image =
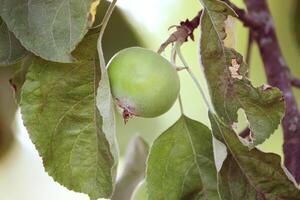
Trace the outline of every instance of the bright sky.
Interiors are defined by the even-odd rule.
[[[166,7],[171,5],[172,0],[118,0],[117,5],[124,9],[130,15],[136,20],[141,23],[150,31],[154,31],[154,32],[158,31],[159,27],[157,26],[157,22],[161,21],[162,16],[162,12]]]

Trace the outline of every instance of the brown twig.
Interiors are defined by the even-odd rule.
[[[245,26],[253,28],[259,28],[260,26],[260,21],[253,20],[246,12],[245,10],[238,7],[229,0],[223,0],[223,2],[225,2],[227,4],[234,10],[238,17]]]

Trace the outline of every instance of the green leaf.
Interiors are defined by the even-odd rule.
[[[93,196],[110,197],[111,190],[115,180],[117,163],[117,145],[114,136],[114,116],[111,112],[111,101],[106,96],[102,105],[109,104],[108,109],[102,113],[104,116],[94,123],[97,127],[88,133],[90,136],[87,138],[96,143],[97,147],[91,147],[94,145],[81,145],[76,152],[79,156],[85,157],[77,160],[78,163],[73,162],[71,167],[65,157],[69,155],[68,146],[64,147],[65,140],[67,144],[74,142],[73,135],[69,137],[69,133],[76,135],[82,126],[90,124],[100,116],[91,119],[93,114],[94,109],[93,105],[96,101],[89,97],[83,103],[71,113],[73,118],[63,123],[61,121],[57,135],[66,137],[68,139],[53,138],[52,144],[55,155],[59,155],[63,151],[65,155],[53,157],[48,147],[50,140],[50,133],[49,124],[53,130],[53,124],[57,123],[56,117],[66,110],[72,102],[79,98],[84,98],[88,93],[92,93],[92,82],[87,83],[88,91],[82,87],[74,87],[74,84],[83,84],[96,74],[95,70],[100,70],[95,65],[95,61],[98,62],[96,44],[99,33],[99,29],[90,29],[73,54],[78,62],[73,64],[62,64],[43,61],[40,59],[34,59],[34,67],[31,69],[27,78],[34,77],[29,80],[27,80],[23,94],[22,106],[23,117],[32,139],[43,158],[46,170],[57,181],[73,190],[87,193],[94,198]],[[109,33],[104,36],[104,49],[105,57],[108,59],[120,49],[140,44],[138,38],[124,16],[120,9],[116,8],[107,29]],[[11,81],[16,85],[17,93],[22,86],[24,79],[23,75],[25,71],[21,70]],[[106,10],[109,2],[103,1],[97,8],[96,22],[101,22],[101,17]],[[52,99],[50,104],[43,103],[47,105],[47,113],[42,106],[42,112],[37,108],[40,101],[48,100],[54,93],[58,100]],[[31,93],[33,85],[36,85],[36,90],[44,91],[33,101],[29,98],[34,98],[34,94]],[[99,145],[99,158],[103,159],[107,157],[108,161],[99,160],[99,163],[92,162],[98,154],[94,153]],[[90,175],[93,170],[99,171],[99,175]],[[91,159],[91,163],[81,162],[87,158]],[[123,37],[118,37],[119,31],[122,31]],[[76,170],[76,174],[70,174],[72,169]],[[52,117],[49,123],[47,115]],[[91,182],[92,179],[97,179],[95,183]],[[53,89],[47,90],[57,83]],[[83,120],[82,115],[88,115]],[[110,95],[109,91],[102,92]],[[96,72],[100,77],[100,71]],[[95,139],[97,135],[99,142]],[[63,73],[68,73],[66,77]],[[85,92],[81,94],[83,88]],[[87,113],[82,111],[87,109]],[[108,138],[103,138],[105,134]],[[112,156],[115,160],[110,160]],[[86,152],[90,155],[85,156]],[[91,137],[95,137],[93,141]],[[94,86],[97,88],[98,84]],[[75,93],[71,91],[78,91]]]
[[[216,170],[214,162],[211,133],[209,129],[201,123],[188,118],[183,115],[178,121],[155,140],[151,149],[147,164],[146,179],[149,197],[150,200],[155,200],[168,199],[172,200],[187,199],[210,199],[214,200],[219,199],[217,188]]]
[[[227,157],[218,175],[219,192],[223,200],[241,199],[250,200],[254,199],[279,200],[300,200],[300,192],[290,180],[289,180],[281,166],[280,156],[272,153],[264,153],[255,148],[251,150],[241,144],[233,129],[218,119],[216,115],[210,114],[210,118],[212,129],[214,136],[223,141],[226,145],[230,154]]]
[[[24,122],[27,128],[31,138],[43,160],[44,166],[47,172],[57,181],[68,188],[75,191],[87,193],[93,199],[102,198],[109,198],[112,194],[116,170],[117,159],[115,152],[117,152],[116,145],[111,143],[111,139],[107,138],[109,133],[114,133],[114,129],[104,133],[103,124],[103,120],[96,106],[96,93],[99,82],[100,74],[100,67],[95,63],[97,34],[88,34],[73,54],[79,62],[72,64],[67,64],[55,63],[35,58],[27,74],[25,83],[23,87],[21,103],[21,110]],[[113,120],[105,131],[116,128]]]
[[[228,15],[235,15],[233,11],[223,2],[216,0],[201,0],[202,4],[205,8],[201,20],[201,58],[205,73],[208,83],[211,97],[214,108],[220,118],[226,122],[232,124],[237,121],[237,110],[243,109],[249,122],[249,127],[251,131],[250,140],[250,146],[261,144],[276,130],[284,114],[284,103],[282,95],[279,89],[265,85],[256,89],[247,78],[247,67],[241,55],[233,49],[225,47],[223,41],[226,36],[224,26],[224,22]]]
[[[27,52],[16,38],[13,33],[9,31],[6,25],[2,20],[0,17],[0,66],[13,64],[17,62],[25,56]]]
[[[99,2],[99,0],[53,0],[49,1],[31,0],[0,0],[0,10],[1,16],[9,28],[21,42],[24,47],[35,54],[45,59],[60,62],[71,62],[73,61],[71,53],[82,39],[92,24],[94,19],[94,11],[96,6]]]
[[[220,172],[218,174],[218,183],[219,193],[222,199],[223,200],[241,199],[246,200],[252,200],[260,199],[256,197],[258,193],[255,190],[249,183],[246,176],[243,173],[236,162],[233,159],[231,154],[229,154],[227,158],[224,162]]]

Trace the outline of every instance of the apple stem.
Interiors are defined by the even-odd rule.
[[[181,51],[180,47],[182,43],[178,42],[176,42],[175,46],[176,52],[179,58],[183,64],[186,70],[196,85],[199,90],[202,97],[206,105],[210,112],[215,113],[213,106],[211,106],[207,98],[206,97],[204,90],[194,74],[191,70],[188,64],[184,58],[181,52]]]
[[[177,71],[176,62],[176,46],[173,45],[172,47],[171,54],[171,59],[170,57],[171,63],[175,68]],[[179,91],[178,100],[181,113],[182,114],[184,114],[184,112],[182,100],[180,92]]]
[[[100,68],[102,72],[106,70],[106,65],[105,61],[104,56],[102,45],[102,40],[106,27],[114,9],[117,2],[117,0],[113,0],[110,5],[106,12],[101,24],[101,28],[100,30],[98,39],[97,44],[98,53],[100,65]]]

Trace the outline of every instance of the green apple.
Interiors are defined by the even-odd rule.
[[[156,117],[168,111],[172,107],[178,96],[180,88],[180,84],[179,77],[176,70],[169,61],[157,53],[150,50],[138,47],[132,47],[120,51],[115,55],[113,57],[108,64],[108,72],[110,80],[111,91],[116,103],[123,111],[123,117],[125,121],[132,116],[136,116],[148,118]]]

